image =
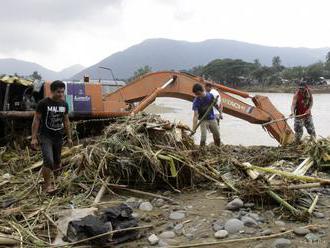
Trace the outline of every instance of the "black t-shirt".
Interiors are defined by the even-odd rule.
[[[41,114],[41,125],[39,131],[40,135],[44,135],[54,140],[60,141],[63,137],[64,131],[64,118],[65,114],[68,114],[68,104],[64,101],[55,101],[47,97],[40,101],[37,106],[36,111]]]

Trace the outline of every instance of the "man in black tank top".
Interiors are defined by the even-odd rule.
[[[64,132],[66,132],[69,146],[72,146],[72,142],[68,114],[68,105],[64,100],[65,84],[61,81],[55,81],[50,85],[51,93],[51,97],[45,98],[38,103],[32,126],[32,138],[31,145],[33,149],[36,149],[40,141],[40,143],[43,159],[43,164],[42,173],[44,180],[44,190],[48,193],[54,192],[55,188],[51,180],[51,176],[52,172],[60,171],[61,165],[61,151]],[[39,139],[37,138],[39,133]]]

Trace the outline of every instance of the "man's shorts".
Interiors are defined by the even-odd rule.
[[[62,140],[53,140],[46,136],[42,136],[41,134],[40,139],[41,148],[43,159],[43,165],[48,168],[54,171],[60,169],[61,159]]]

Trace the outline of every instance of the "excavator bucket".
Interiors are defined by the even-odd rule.
[[[276,108],[270,101],[268,97],[264,96],[257,95],[252,98],[252,100],[256,107],[265,112],[269,115],[271,123],[263,125],[263,126],[269,133],[272,136],[282,145],[284,145],[291,144],[294,140],[294,135],[291,128],[290,127],[284,119],[285,119],[282,113],[279,112]]]

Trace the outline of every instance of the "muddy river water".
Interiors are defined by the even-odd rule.
[[[246,121],[224,114],[224,118],[221,123],[220,128],[223,143],[237,145],[267,145],[276,146],[277,142],[264,131],[260,125],[251,124]],[[176,122],[180,121],[191,126],[192,122],[192,103],[184,100],[172,98],[158,98],[153,106],[148,107],[147,111],[159,114],[164,118]],[[316,131],[319,136],[326,137],[330,136],[330,94],[314,94],[314,105],[312,111]],[[279,93],[258,93],[261,95],[268,96],[273,104],[287,117],[290,113],[290,108],[293,94]],[[200,135],[199,130],[195,136],[195,140],[198,141]],[[288,123],[293,129],[293,120],[289,120]],[[250,104],[254,104],[249,100],[239,99]],[[209,133],[208,142],[212,141],[212,137]],[[255,93],[251,93],[251,95],[255,95]],[[303,133],[306,134],[306,129]]]

